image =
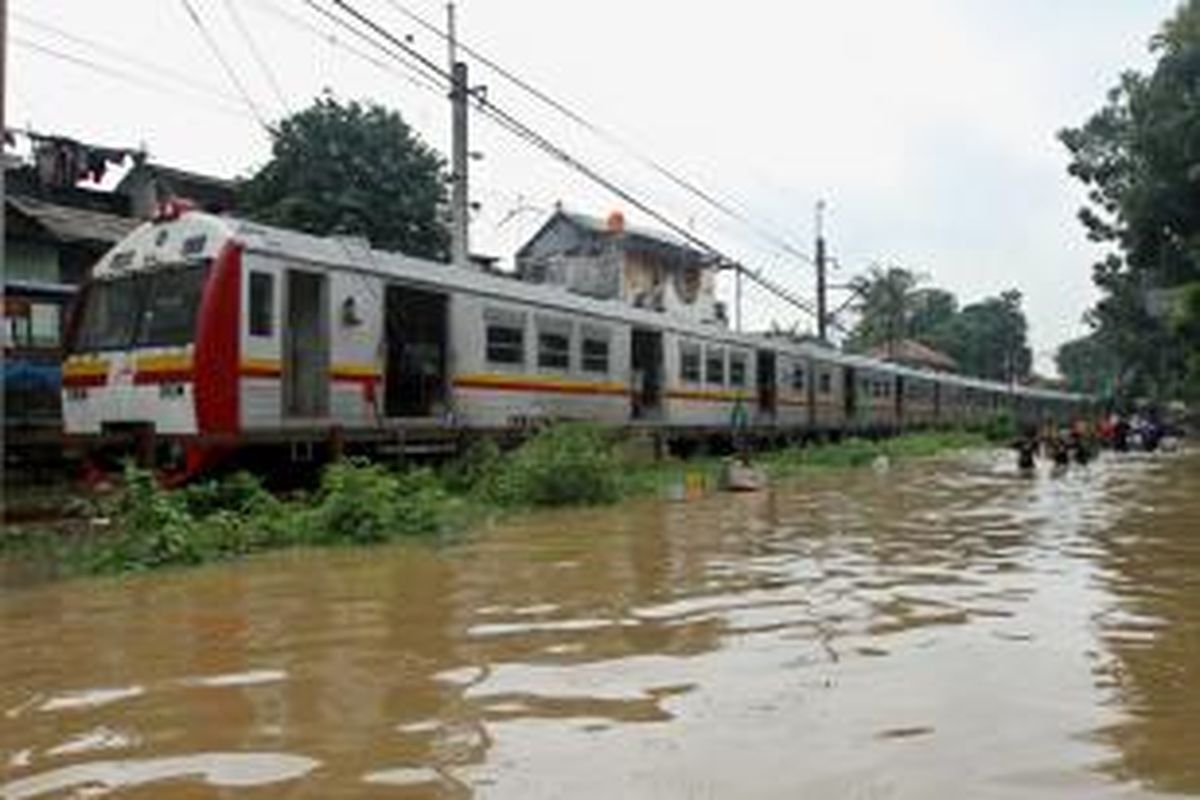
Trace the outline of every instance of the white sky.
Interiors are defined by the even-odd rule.
[[[1145,42],[1175,5],[1174,0],[892,0],[709,3],[615,0],[600,3],[458,0],[461,38],[608,130],[750,214],[810,252],[814,203],[827,199],[826,236],[842,267],[830,277],[837,284],[877,260],[914,269],[967,302],[1014,287],[1023,291],[1038,369],[1050,372],[1055,346],[1085,331],[1079,316],[1094,299],[1089,267],[1097,254],[1074,217],[1083,192],[1069,177],[1055,130],[1084,121],[1123,69],[1148,67]],[[269,142],[177,0],[10,0],[9,124],[119,146],[145,145],[156,161],[226,177],[247,174],[269,157]],[[370,99],[397,108],[428,143],[448,153],[448,106],[442,96],[358,58],[342,45],[370,50],[298,0],[191,0],[264,115],[276,119],[284,111],[229,12],[235,6],[294,111],[327,87],[343,98]],[[472,249],[509,258],[560,198],[570,208],[597,213],[622,207],[630,221],[647,222],[632,209],[474,115],[472,199],[482,205],[472,224]],[[726,251],[811,298],[814,280],[811,268],[671,186],[620,152],[531,100],[482,66],[473,66],[472,83],[487,84],[490,98]],[[445,45],[398,14],[388,0],[349,0],[442,64]],[[743,307],[747,326],[812,321],[760,292],[746,288]],[[395,0],[441,24],[445,5],[428,0]],[[30,42],[120,73],[120,78],[30,49]],[[295,19],[327,33],[321,39]]]

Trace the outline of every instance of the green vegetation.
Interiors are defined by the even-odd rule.
[[[998,381],[1023,380],[1031,376],[1032,352],[1027,340],[1028,324],[1021,306],[1022,294],[1013,289],[959,308],[956,295],[939,288],[918,288],[922,278],[911,271],[897,267],[883,268],[875,266],[866,275],[852,280],[851,285],[859,299],[857,310],[860,316],[849,343],[851,349],[862,351],[879,348],[890,354],[905,338],[916,341],[952,357],[961,373]]]
[[[1126,70],[1108,94],[1105,105],[1079,127],[1062,131],[1058,136],[1071,155],[1068,172],[1088,188],[1088,204],[1078,212],[1089,239],[1109,246],[1109,251],[1093,268],[1093,279],[1102,297],[1086,318],[1094,330],[1087,338],[1063,345],[1058,366],[1073,385],[1084,388],[1100,385],[1123,399],[1142,397],[1200,399],[1200,304],[1195,299],[1200,280],[1200,160],[1197,133],[1200,128],[1200,104],[1196,100],[1196,87],[1200,79],[1200,0],[1186,0],[1149,43],[1157,61],[1150,75]],[[1088,356],[1097,350],[1104,355],[1099,360]]]
[[[481,442],[443,470],[415,469],[399,472],[369,462],[349,460],[327,466],[315,491],[281,498],[267,491],[253,475],[241,473],[171,491],[160,488],[150,473],[129,466],[120,492],[95,502],[85,516],[105,522],[80,533],[79,526],[60,534],[37,528],[0,537],[0,552],[19,552],[54,563],[58,572],[93,574],[134,572],[171,565],[188,565],[233,558],[269,549],[294,546],[366,545],[417,536],[426,537],[462,529],[481,516],[537,507],[595,505],[615,502],[623,497],[661,493],[691,477],[706,486],[717,486],[723,460],[714,457],[640,464],[621,458],[613,435],[585,423],[552,426],[507,454],[490,442]],[[755,459],[777,478],[812,470],[860,467],[883,455],[894,461],[984,444],[982,435],[960,432],[915,434],[877,441],[849,439],[836,444],[790,448],[761,454]]]
[[[429,258],[445,258],[450,237],[438,211],[446,198],[446,179],[443,158],[414,134],[398,113],[374,104],[343,103],[328,95],[317,99],[313,105],[281,121],[273,130],[272,159],[239,186],[238,213],[260,221],[321,235],[340,234],[365,236],[376,247]]]

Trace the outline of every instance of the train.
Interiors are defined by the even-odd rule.
[[[125,436],[143,443],[143,455],[165,470],[190,477],[250,451],[272,453],[271,459],[310,460],[352,445],[384,452],[456,445],[468,436],[528,431],[553,420],[587,420],[607,426],[645,430],[670,446],[731,434],[772,440],[886,434],[913,428],[980,424],[1003,412],[1023,421],[1062,420],[1085,412],[1090,400],[1080,395],[920,370],[848,353],[817,343],[733,330],[614,300],[597,299],[473,265],[460,266],[373,249],[362,239],[318,236],[184,208],[162,213],[133,231],[101,258],[80,290],[68,326],[62,374],[63,429],[71,440],[90,447]]]

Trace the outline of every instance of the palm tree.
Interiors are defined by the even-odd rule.
[[[883,267],[876,264],[871,266],[866,275],[851,279],[850,286],[858,295],[860,299],[856,306],[860,318],[853,337],[856,343],[864,347],[884,345],[889,358],[894,357],[897,344],[908,334],[908,324],[914,310],[914,294],[920,279],[916,274],[899,267]]]

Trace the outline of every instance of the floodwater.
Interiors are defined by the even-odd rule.
[[[1137,797],[1200,791],[1200,451],[1108,458],[1060,476],[1017,477],[1010,453],[977,453],[902,467],[809,477],[755,495],[717,495],[685,503],[642,501],[613,509],[551,513],[500,525],[441,547],[417,542],[375,549],[277,553],[243,563],[135,577],[6,588],[0,595],[0,797],[237,797],[726,798]]]

